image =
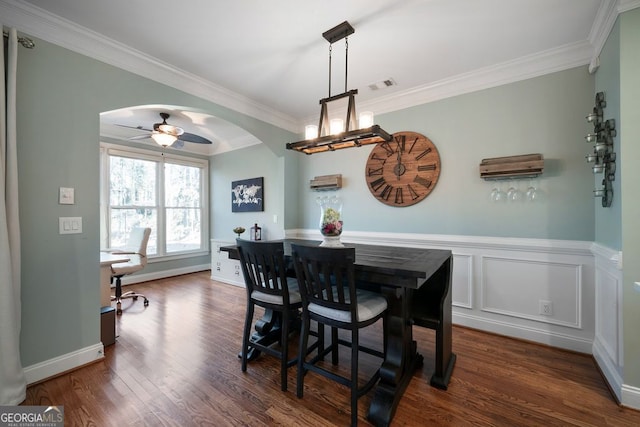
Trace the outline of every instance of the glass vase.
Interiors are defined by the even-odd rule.
[[[343,229],[342,212],[342,200],[336,195],[317,198],[317,202],[320,207],[320,221],[319,225],[320,231],[323,237],[323,241],[319,246],[332,247],[344,247],[339,239]]]

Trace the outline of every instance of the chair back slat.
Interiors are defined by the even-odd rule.
[[[311,303],[327,308],[349,312],[356,319],[357,303],[354,270],[355,248],[335,248],[315,247],[292,244],[292,257],[304,306]]]
[[[249,241],[237,239],[237,246],[242,270],[249,297],[255,291],[282,297],[284,303],[289,303],[289,296],[286,273],[286,266],[284,260],[284,247],[282,242],[273,242]]]

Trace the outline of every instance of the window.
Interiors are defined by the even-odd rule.
[[[132,227],[152,227],[147,253],[151,257],[171,256],[198,253],[207,250],[207,196],[208,164],[206,160],[166,154],[150,151],[103,144],[102,157],[101,238],[103,247],[117,248],[126,246],[127,238]]]

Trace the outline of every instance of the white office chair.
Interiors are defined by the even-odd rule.
[[[125,254],[130,258],[127,262],[111,264],[112,273],[111,278],[111,283],[115,278],[115,295],[111,297],[111,301],[117,301],[116,314],[122,314],[121,303],[122,299],[131,298],[136,301],[141,296],[144,300],[144,306],[149,306],[149,301],[145,296],[134,291],[122,292],[121,278],[126,275],[142,270],[147,264],[147,258],[146,254],[149,237],[151,232],[151,228],[133,228],[126,244],[124,248],[109,250],[106,251],[116,254]]]

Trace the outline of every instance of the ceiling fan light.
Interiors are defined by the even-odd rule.
[[[170,134],[175,136],[179,136],[183,134],[184,130],[182,128],[175,126],[166,124],[162,124],[158,126],[158,131],[162,133]]]
[[[151,138],[159,145],[163,147],[167,147],[172,145],[177,139],[177,137],[171,134],[159,132],[154,132],[151,134]]]

